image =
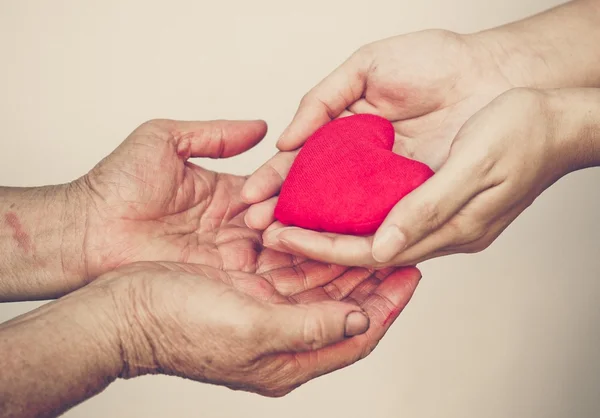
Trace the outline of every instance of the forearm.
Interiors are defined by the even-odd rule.
[[[500,69],[516,87],[552,88],[567,87],[600,87],[600,0],[575,0],[542,13],[520,21],[472,35],[476,39],[480,40],[493,55]]]
[[[76,185],[67,185],[32,188],[0,188],[0,271],[0,301],[43,299],[56,297],[74,289],[73,283],[78,282],[83,274],[82,246],[85,221],[85,211],[77,197]]]
[[[0,417],[46,417],[55,416],[101,391],[119,375],[122,365],[111,297],[99,285],[80,290],[0,326]]]

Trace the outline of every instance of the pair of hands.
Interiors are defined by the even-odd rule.
[[[166,373],[272,396],[281,396],[310,379],[348,365],[368,355],[411,298],[421,275],[416,268],[378,270],[331,265],[263,248],[260,234],[243,224],[248,205],[239,200],[245,177],[207,171],[189,161],[191,157],[224,158],[241,153],[257,144],[266,133],[266,124],[260,121],[182,122],[156,119],[140,126],[112,153],[85,176],[69,185],[70,200],[86,214],[81,217],[82,259],[66,267],[72,281],[62,284],[63,293],[82,287],[69,295],[70,300],[79,300],[88,306],[112,306],[102,309],[102,323],[98,327],[119,347],[121,378],[148,373]]]
[[[412,265],[428,259],[454,253],[469,253],[484,250],[546,188],[575,167],[560,140],[555,120],[553,93],[515,87],[526,85],[525,76],[505,66],[501,51],[510,47],[476,35],[464,36],[437,30],[420,32],[379,41],[361,48],[331,74],[304,96],[291,123],[278,141],[280,152],[250,177],[242,192],[246,202],[252,205],[246,217],[247,225],[264,231],[264,244],[271,248],[327,262],[345,265],[377,267]],[[372,113],[385,117],[393,123],[396,133],[394,152],[427,163],[437,174],[395,206],[374,236],[359,237],[309,231],[276,223],[273,214],[278,192],[302,144],[319,127],[330,120],[358,113]]]

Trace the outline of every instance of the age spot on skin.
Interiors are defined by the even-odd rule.
[[[12,229],[13,233],[13,238],[16,242],[18,247],[22,249],[26,253],[30,253],[32,249],[32,245],[31,240],[29,236],[24,230],[18,217],[14,212],[8,212],[5,216],[5,222],[8,227]]]

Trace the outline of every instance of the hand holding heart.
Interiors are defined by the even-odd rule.
[[[454,137],[463,124],[475,113],[497,96],[520,83],[502,72],[490,51],[491,47],[474,38],[445,31],[424,31],[379,41],[361,48],[331,74],[304,96],[293,120],[278,142],[279,152],[248,179],[242,191],[242,198],[252,205],[245,217],[246,224],[254,229],[265,230],[274,222],[274,211],[281,186],[289,171],[299,150],[308,137],[324,124],[339,117],[365,113],[378,115],[392,122],[395,134],[393,149],[395,153],[424,163],[436,171],[445,163]],[[361,245],[339,259],[357,265],[359,260],[353,257],[360,255],[361,264],[379,265],[371,256],[371,241],[362,239]],[[276,240],[273,234],[266,234],[267,242],[274,245]],[[319,254],[320,259],[338,258],[326,254]],[[273,224],[269,231],[276,229],[281,225]],[[331,237],[323,233],[318,239]]]
[[[476,252],[485,249],[544,190],[568,172],[579,167],[574,167],[565,146],[568,135],[557,130],[552,122],[559,115],[555,93],[523,89],[514,89],[501,95],[469,120],[458,133],[451,146],[448,159],[430,179],[400,200],[388,215],[374,236],[365,237],[324,233],[285,226],[277,222],[264,233],[265,246],[336,264],[378,266],[415,264],[427,259],[454,253]],[[371,197],[377,201],[379,191],[374,188]],[[284,186],[280,199],[287,199]],[[395,193],[390,184],[387,193]],[[406,184],[398,184],[401,190]]]

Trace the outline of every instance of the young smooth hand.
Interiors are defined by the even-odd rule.
[[[439,169],[447,159],[453,138],[466,120],[497,96],[519,82],[510,78],[497,61],[496,45],[472,36],[466,36],[439,30],[429,30],[390,38],[362,47],[338,68],[304,96],[294,118],[277,143],[280,151],[249,178],[242,192],[244,200],[252,205],[246,217],[247,225],[263,231],[275,220],[273,215],[278,193],[300,147],[313,132],[332,119],[359,113],[377,114],[391,121],[396,131],[394,152],[425,163],[435,170]]]
[[[547,188],[563,176],[572,171],[600,164],[600,89],[568,89],[546,90],[514,89],[501,95],[470,119],[461,129],[452,143],[447,161],[432,178],[400,201],[390,213],[374,237],[360,237],[321,233],[294,228],[279,227],[270,232],[270,245],[274,248],[324,261],[342,264],[371,266],[412,265],[428,259],[454,253],[469,253],[481,251],[491,244],[505,228]]]

